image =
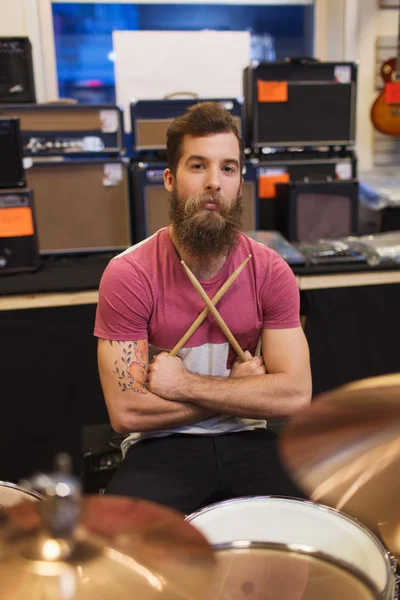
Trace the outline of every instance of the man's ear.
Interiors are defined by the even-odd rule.
[[[168,167],[164,172],[163,177],[164,175],[164,185],[167,190],[170,194],[173,190],[174,184],[174,177],[172,173]]]

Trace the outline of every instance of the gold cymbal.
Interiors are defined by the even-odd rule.
[[[282,432],[279,444],[281,457],[289,472],[300,488],[314,501],[333,507],[358,519],[379,536],[393,554],[400,555],[400,381],[399,375],[382,378],[373,378],[348,385],[317,397],[309,407],[290,418]]]
[[[44,527],[41,512],[49,499],[34,503],[26,502],[4,509],[6,520],[0,524],[0,598],[18,600],[109,600],[140,599],[195,600],[207,597],[207,591],[215,566],[215,559],[211,548],[200,532],[184,521],[182,514],[147,501],[111,496],[85,496],[81,502],[81,512],[76,529],[71,537],[57,538],[49,535]],[[68,504],[64,504],[62,510],[68,512]]]
[[[352,390],[370,388],[391,387],[400,386],[400,373],[395,373],[386,375],[367,378],[355,381],[347,384],[338,389],[345,391]]]

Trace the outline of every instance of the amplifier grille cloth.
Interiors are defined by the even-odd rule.
[[[344,195],[301,193],[297,199],[297,239],[300,241],[317,239],[327,237],[333,238],[338,236],[349,235],[352,229],[351,214],[352,206],[350,198]]]
[[[26,171],[28,185],[34,193],[40,253],[97,249],[116,249],[128,247],[131,241],[129,231],[127,174],[123,166],[123,180],[115,186],[105,187],[103,183],[103,163],[91,164],[87,163],[78,165],[54,164],[36,164]]]

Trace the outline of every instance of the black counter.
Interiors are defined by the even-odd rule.
[[[39,270],[32,272],[7,274],[0,271],[0,295],[12,295],[44,293],[71,292],[97,289],[103,272],[109,261],[119,252],[62,256],[42,256]],[[307,266],[292,265],[294,275],[301,276],[339,274],[366,272],[391,271],[395,269],[400,269],[400,265],[384,265],[373,268],[366,263],[344,263],[340,264]]]

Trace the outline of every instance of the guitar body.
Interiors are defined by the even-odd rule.
[[[397,45],[397,56],[386,61],[381,68],[381,75],[385,83],[385,88],[375,101],[371,109],[371,119],[374,126],[377,130],[384,134],[394,136],[400,136],[400,10],[399,11],[399,19]],[[400,0],[398,8],[400,8]]]
[[[371,119],[375,128],[383,134],[395,136],[400,136],[400,104],[387,104],[385,92],[384,90],[376,99],[371,109]],[[397,80],[396,59],[394,58],[385,62],[381,68],[381,74],[385,83],[391,82]]]
[[[383,134],[395,136],[400,136],[400,105],[388,105],[385,96],[385,92],[382,92],[376,99],[371,110],[371,119],[375,128]]]

